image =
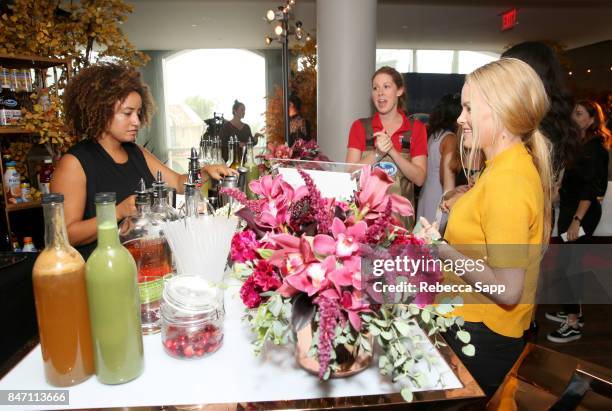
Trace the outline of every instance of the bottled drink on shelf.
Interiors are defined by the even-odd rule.
[[[45,247],[37,258],[33,267],[33,284],[38,326],[46,380],[50,384],[56,386],[69,386],[77,384],[85,380],[94,373],[94,364],[85,274],[85,262],[81,256],[69,243],[64,220],[63,195],[54,193],[43,196],[42,204],[45,221]]]
[[[29,202],[33,201],[31,193],[30,183],[26,180],[22,178],[21,185],[20,183],[21,193],[21,198],[22,202]]]
[[[33,242],[32,237],[27,236],[29,237],[24,237],[24,244],[22,250],[22,252],[36,252],[38,251],[34,245]]]
[[[139,294],[137,280],[137,269],[134,259],[128,250],[120,244],[116,219],[115,193],[97,193],[95,197],[98,242],[96,248],[88,259],[86,265],[86,277],[96,369],[98,380],[105,384],[118,384],[127,382],[137,377],[142,373],[144,366]]]
[[[0,125],[9,126],[13,126],[18,125],[21,121],[21,107],[18,100],[15,95],[14,91],[10,88],[5,85],[2,86],[2,91],[0,95],[0,100],[2,103],[0,106]]]
[[[3,185],[6,195],[7,202],[11,204],[15,204],[21,201],[21,186],[20,175],[16,168],[16,164],[13,160],[6,163],[6,169],[3,180]]]
[[[10,235],[11,243],[11,247],[13,252],[21,252],[21,248],[18,240],[16,236],[12,231]]]
[[[51,159],[45,159],[43,164],[39,172],[39,185],[40,191],[44,194],[50,193],[50,183],[52,175],[54,168]]]

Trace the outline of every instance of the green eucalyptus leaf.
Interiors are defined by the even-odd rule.
[[[410,328],[407,323],[404,322],[400,320],[397,320],[393,322],[393,324],[399,333],[403,336],[408,336],[409,334]]]
[[[393,334],[389,331],[381,331],[380,336],[386,340],[388,341],[392,339],[393,338]]]
[[[407,357],[403,356],[401,356],[394,362],[393,366],[396,368],[403,364],[403,363],[407,361]]]
[[[407,402],[412,402],[413,400],[413,393],[410,389],[410,388],[405,387],[407,388],[403,388],[400,393],[401,393],[402,398]]]
[[[370,352],[372,351],[372,347],[370,343],[367,338],[361,338],[360,343],[361,346],[365,351]]]
[[[278,317],[281,311],[282,307],[282,301],[279,296],[279,298],[272,298],[268,307],[268,308],[270,312],[274,317]]]
[[[427,323],[430,321],[431,317],[430,313],[428,310],[424,310],[422,311],[421,312],[421,318],[423,322]]]
[[[471,357],[475,355],[475,349],[474,345],[470,344],[468,344],[462,347],[462,352],[467,356]]]
[[[461,330],[456,333],[456,334],[460,341],[467,345],[469,343],[471,338],[469,333],[467,331]]]
[[[436,311],[440,314],[445,315],[443,314],[447,314],[453,311],[453,307],[449,304],[441,304],[436,306]]]

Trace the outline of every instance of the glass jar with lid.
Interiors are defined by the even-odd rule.
[[[200,358],[219,349],[223,338],[223,323],[224,319],[223,292],[220,288],[213,285],[203,278],[195,275],[178,275],[167,278],[163,291],[161,307],[161,331],[162,343],[166,352],[173,357],[189,359]]]

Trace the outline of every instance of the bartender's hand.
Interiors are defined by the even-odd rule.
[[[118,221],[123,219],[128,216],[136,214],[137,211],[135,203],[136,195],[131,195],[125,199],[120,203],[116,207],[116,215]]]
[[[238,175],[237,171],[226,166],[222,164],[212,164],[204,167],[202,169],[205,173],[214,179],[218,180],[225,176],[230,175]]]

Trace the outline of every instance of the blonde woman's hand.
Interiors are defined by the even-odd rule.
[[[425,217],[419,217],[418,227],[413,234],[418,238],[425,239],[428,243],[439,240],[442,238],[439,232],[438,222],[429,223]]]
[[[470,187],[467,185],[462,185],[456,187],[445,194],[440,205],[440,207],[444,212],[449,213],[451,209],[458,199],[468,191]]]
[[[218,180],[225,176],[232,175],[238,175],[237,171],[226,166],[222,164],[212,164],[203,167],[202,170],[208,175],[214,179]]]

